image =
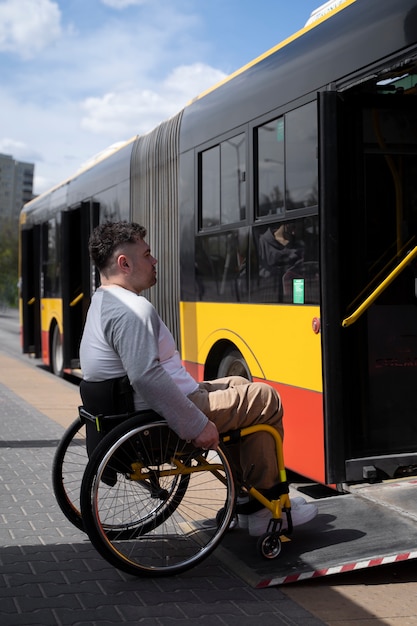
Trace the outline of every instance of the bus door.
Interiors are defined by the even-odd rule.
[[[62,263],[63,273],[62,290],[63,312],[63,335],[64,369],[79,369],[79,345],[86,315],[94,287],[94,275],[88,252],[88,240],[92,229],[99,223],[99,204],[92,202],[84,202],[76,207],[62,213]]]
[[[41,265],[40,254],[40,236],[41,230],[39,225],[26,230],[21,230],[21,287],[22,291],[21,295],[22,309],[22,344],[23,352],[32,354],[38,359],[41,355],[41,332],[40,309],[40,283],[41,277],[39,269]]]
[[[320,93],[320,161],[322,300],[322,326],[324,398],[328,482],[351,482],[379,480],[417,473],[417,110],[415,96],[395,92],[391,93]]]

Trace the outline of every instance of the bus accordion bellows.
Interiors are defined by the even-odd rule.
[[[21,311],[23,350],[39,357],[57,374],[77,371],[79,341],[90,298],[98,279],[88,257],[87,242],[92,228],[101,221],[125,219],[140,222],[148,229],[148,240],[158,260],[159,283],[147,294],[175,335],[186,367],[198,380],[237,374],[275,386],[283,398],[286,467],[315,481],[343,488],[350,483],[417,474],[417,185],[417,0],[345,0],[320,14],[297,33],[201,95],[147,135],[134,138],[63,183],[28,203],[21,212]]]

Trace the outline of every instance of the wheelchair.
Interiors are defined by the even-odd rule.
[[[80,493],[82,478],[89,459],[87,451],[85,418],[80,414],[71,424],[66,430],[57,447],[55,453],[52,466],[52,486],[56,500],[61,510],[67,519],[78,529],[84,531],[84,527],[81,514]]]
[[[277,558],[281,550],[281,531],[284,513],[287,518],[286,536],[292,532],[291,510],[280,436],[276,430],[266,425],[254,426],[222,434],[218,450],[202,450],[179,438],[169,427],[165,420],[153,411],[131,412],[108,414],[113,405],[104,402],[108,410],[89,412],[81,390],[84,406],[79,407],[79,417],[66,431],[57,449],[53,465],[53,484],[55,496],[64,514],[76,527],[85,531],[94,547],[110,564],[127,573],[138,576],[160,576],[178,574],[198,564],[216,548],[235,519],[237,494],[246,494],[271,511],[271,520],[267,532],[258,539],[258,549],[264,558]],[[267,430],[275,440],[281,483],[271,498],[252,487],[248,479],[239,478],[230,453],[230,447],[259,430]]]
[[[93,411],[101,415],[116,414],[105,419],[101,428],[97,429],[97,422],[93,423],[85,417],[89,413],[79,406],[78,416],[65,431],[56,449],[52,466],[52,484],[55,497],[58,504],[65,517],[78,529],[84,531],[84,526],[81,515],[80,490],[83,475],[93,448],[114,425],[130,417],[134,414],[132,391],[126,376],[99,383],[86,383],[82,381],[80,385],[80,391],[83,402],[92,407]],[[87,447],[87,429],[89,443]]]

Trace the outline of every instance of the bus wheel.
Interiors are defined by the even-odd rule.
[[[63,374],[63,350],[62,337],[57,324],[54,326],[51,345],[50,360],[50,368],[53,374],[54,374],[62,378]]]
[[[219,378],[231,376],[241,376],[249,380],[253,380],[248,366],[245,360],[239,350],[233,348],[224,353],[219,365],[217,376]]]

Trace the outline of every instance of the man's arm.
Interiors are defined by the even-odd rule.
[[[103,310],[104,331],[114,349],[118,353],[133,388],[153,411],[154,410],[166,419],[169,425],[181,438],[194,441],[195,445],[208,448],[218,444],[217,428],[183,393],[162,366],[159,360],[159,318],[154,308],[146,299],[128,295],[129,301],[124,303],[117,298],[107,298],[106,306]]]

